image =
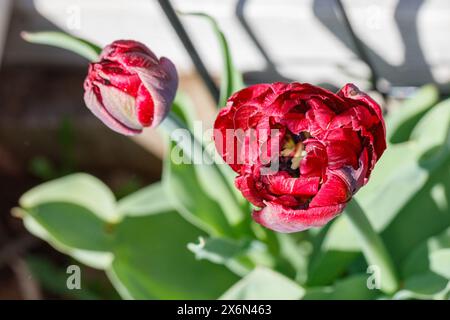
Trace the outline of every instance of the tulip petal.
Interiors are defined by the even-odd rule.
[[[99,88],[102,99],[102,103],[107,110],[113,117],[126,126],[132,129],[137,130],[142,130],[142,126],[138,120],[135,104],[135,98],[127,94],[112,86],[107,86],[100,83],[94,83]]]
[[[231,116],[230,114],[234,114],[234,109],[230,108],[223,108],[219,113],[214,125],[214,138],[216,149],[219,154],[224,160],[235,172],[239,172],[241,167],[242,162],[238,162],[238,141],[235,134],[235,130],[233,128]]]
[[[337,174],[333,171],[329,171],[327,174],[327,180],[322,185],[319,191],[312,200],[309,205],[310,208],[315,207],[320,207],[340,204],[345,203],[350,200],[352,195],[351,191],[353,187],[352,186],[354,182],[349,179],[343,179],[342,174]]]
[[[263,176],[262,179],[267,185],[270,192],[277,195],[284,195],[307,196],[312,196],[316,194],[319,189],[320,177],[316,177],[306,178],[302,177],[296,178],[286,177],[286,175],[281,172],[276,175],[272,176]]]
[[[303,210],[296,210],[282,205],[269,202],[266,202],[266,207],[258,211],[258,210],[253,211],[252,218],[258,223],[268,228],[278,232],[287,233],[299,232],[314,227],[319,227],[324,225],[343,211],[345,204],[341,204],[319,207],[310,208]]]
[[[261,190],[258,190],[255,185],[255,181],[251,175],[242,175],[244,176],[240,176],[235,179],[235,183],[236,187],[240,190],[246,199],[256,206],[262,206],[264,205],[263,200],[260,194]]]
[[[154,113],[152,127],[157,126],[165,117],[170,110],[173,101],[175,96],[178,85],[178,76],[175,67],[171,61],[163,57],[162,57],[157,65],[152,66],[148,68],[132,68],[139,76],[142,82],[152,97],[155,111]]]
[[[382,119],[382,112],[380,107],[370,96],[365,93],[361,91],[360,91],[358,87],[351,83],[347,83],[343,88],[341,88],[337,94],[338,96],[359,101],[366,105],[372,110],[375,112],[379,119]]]
[[[130,65],[146,68],[159,62],[155,54],[146,46],[142,43],[132,40],[116,40],[111,44],[105,47],[102,51],[100,58],[102,60],[107,60],[116,62],[121,64],[125,68]]]
[[[243,102],[246,103],[250,102],[259,105],[265,101],[267,96],[273,92],[270,84],[259,84],[261,85],[250,86],[239,91],[235,93],[228,99],[227,103],[227,107],[231,107],[233,105],[241,105]]]
[[[328,157],[325,146],[320,142],[316,140],[311,139],[306,141],[305,142],[305,149],[307,153],[303,159],[300,164],[300,172],[302,176],[307,177],[313,177],[313,176],[325,178],[324,176],[327,166],[328,161]]]
[[[142,83],[139,87],[136,98],[136,111],[138,120],[142,125],[146,127],[150,126],[153,122],[154,110],[154,104],[153,99],[148,91]]]
[[[140,134],[141,130],[132,129],[124,125],[115,119],[103,106],[99,101],[97,97],[92,88],[85,91],[84,100],[86,105],[95,116],[99,119],[107,126],[111,129],[121,134],[126,135],[133,135]]]
[[[281,119],[280,119],[279,123],[287,127],[292,133],[297,134],[301,132],[301,131],[305,131],[309,132],[310,121],[306,118],[304,114],[300,113],[288,113]]]

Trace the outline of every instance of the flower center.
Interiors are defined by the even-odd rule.
[[[310,132],[301,132],[297,135],[288,132],[285,136],[284,141],[281,150],[280,154],[281,158],[279,162],[285,165],[280,169],[287,171],[292,175],[297,177],[301,174],[299,169],[301,161],[306,155],[305,144],[302,142],[311,137]]]

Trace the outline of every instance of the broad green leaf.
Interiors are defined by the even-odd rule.
[[[102,220],[89,210],[76,204],[60,202],[49,202],[27,209],[27,213],[33,217],[49,234],[59,242],[71,248],[95,251],[108,251],[112,248],[114,241],[114,235],[111,233],[114,226],[109,224]]]
[[[221,30],[218,24],[215,19],[208,15],[203,13],[185,13],[188,15],[198,16],[203,18],[210,22],[214,32],[216,35],[221,47],[223,63],[223,67],[220,91],[220,96],[219,100],[218,107],[224,107],[228,98],[234,93],[244,87],[242,76],[238,70],[234,66],[231,54],[228,43],[225,36]]]
[[[450,138],[448,136],[450,125],[450,100],[438,104],[419,121],[411,136],[415,140],[408,142],[389,146],[385,153],[377,164],[368,185],[361,189],[356,196],[362,207],[368,215],[371,222],[376,230],[384,230],[406,204],[422,189],[433,174],[439,170],[441,165],[448,160]],[[421,161],[426,153],[430,157],[430,152],[436,149],[439,151],[434,158],[440,161]]]
[[[448,279],[450,279],[450,246],[449,248],[438,250],[435,251],[430,254],[430,269],[437,274],[444,277]]]
[[[450,224],[450,217],[448,213],[449,191],[449,164],[431,170],[420,165],[418,155],[416,160],[409,158],[420,153],[419,145],[410,142],[391,146],[378,164],[368,185],[362,188],[356,196],[367,214],[369,219],[376,230],[383,231],[383,237],[396,262],[401,260],[419,243],[428,237],[440,232]],[[315,259],[310,271],[310,277],[313,284],[328,284],[346,269],[347,265],[356,257],[359,247],[357,239],[351,230],[344,211],[343,215],[333,222],[323,242],[321,250],[315,252]]]
[[[244,198],[237,188],[235,188],[234,182],[236,174],[223,160],[217,152],[215,146],[213,139],[213,134],[204,128],[198,120],[196,116],[192,102],[187,96],[179,92],[176,97],[171,110],[182,120],[193,135],[202,145],[206,154],[206,157],[210,163],[214,162],[216,167],[218,168],[221,174],[226,181],[229,189],[234,196],[235,200],[242,206],[248,205],[248,201]]]
[[[257,266],[273,267],[274,263],[273,259],[267,251],[266,245],[256,240],[243,239],[238,241],[227,238],[206,238],[200,237],[197,243],[188,243],[188,249],[195,254],[195,257],[200,260],[204,259],[217,264],[222,264],[226,266],[231,270],[240,276],[244,276]]]
[[[412,251],[405,260],[402,270],[403,277],[408,278],[418,274],[422,274],[431,271],[436,273],[450,280],[450,262],[449,258],[450,246],[450,228],[448,228],[440,234],[430,238],[425,241]]]
[[[23,212],[22,217],[25,228],[32,234],[37,237],[47,242],[57,250],[63,253],[71,256],[82,263],[90,267],[98,269],[104,269],[109,267],[113,260],[113,256],[111,252],[94,251],[78,249],[73,248],[66,245],[61,242],[51,235],[33,216]]]
[[[313,249],[312,245],[308,240],[303,240],[297,241],[294,234],[287,234],[277,233],[277,238],[279,243],[280,249],[280,256],[287,260],[295,270],[295,280],[301,284],[303,284],[306,282],[308,273],[308,267],[310,255]]]
[[[116,209],[114,196],[110,189],[95,177],[81,173],[77,173],[39,185],[24,194],[19,201],[20,206],[26,209],[30,209],[39,205],[54,202],[65,202],[79,205],[89,210],[100,218],[112,223],[116,222],[121,218]]]
[[[417,143],[419,148],[423,151],[422,155],[424,156],[422,160],[424,166],[430,167],[432,169],[448,160],[450,152],[450,99],[447,99],[437,105],[423,117],[414,129],[411,136]]]
[[[433,85],[427,85],[423,87],[411,97],[404,102],[401,107],[387,116],[386,120],[388,140],[393,143],[399,143],[408,141],[412,131],[417,123],[428,110],[438,102],[439,94],[438,89]]]
[[[220,221],[224,217],[229,225],[236,225],[242,222],[244,216],[237,197],[234,188],[215,164],[210,154],[204,151],[204,147],[189,130],[193,123],[188,124],[184,123],[171,114],[163,123],[164,128],[174,142],[169,149],[169,155],[166,160],[163,175],[163,183],[167,188],[169,196],[174,200],[174,204],[178,210],[182,212],[186,218],[191,218],[191,222],[199,224],[200,220],[207,219],[206,223],[201,223],[201,228],[205,228],[208,223],[212,222],[216,231],[219,225],[221,230],[228,227]],[[204,198],[204,204],[209,207],[220,207],[221,210],[214,209],[201,212],[194,212],[193,196]],[[189,110],[182,104],[174,105],[184,121],[189,122],[192,117]],[[178,198],[178,192],[183,193],[179,196],[187,203],[181,203]],[[174,185],[168,186],[170,179],[174,180]],[[176,186],[178,191],[168,190]],[[201,200],[195,205],[203,205]],[[214,231],[210,228],[208,232]],[[184,175],[182,179],[180,175]]]
[[[358,275],[353,275],[341,280],[337,281],[333,286],[313,288],[307,289],[303,299],[306,300],[367,300],[375,298],[381,294],[380,290],[376,289],[369,289],[367,283],[369,275],[367,274],[362,274]]]
[[[23,202],[34,206],[15,210],[23,217],[25,226],[34,234],[50,243],[58,250],[71,256],[81,262],[105,270],[118,291],[125,298],[152,299],[215,299],[227,288],[239,279],[225,267],[205,260],[196,260],[194,256],[187,248],[187,244],[205,234],[187,222],[175,211],[155,200],[158,195],[165,196],[159,184],[142,190],[122,200],[118,206],[123,217],[119,222],[112,224],[101,219],[87,208],[78,204],[59,201],[66,196],[64,192],[72,193],[71,184],[55,184],[61,186],[57,197],[47,197],[44,202],[34,201],[42,198],[34,196]]]
[[[401,263],[417,246],[427,239],[442,232],[450,226],[450,211],[448,205],[450,201],[450,163],[448,163],[436,169],[430,177],[425,185],[397,214],[395,218],[383,231],[382,235],[384,240],[397,263]],[[441,190],[445,203],[441,203],[443,199],[437,198],[435,191],[437,186]]]
[[[228,291],[223,294],[220,299],[227,300],[294,300],[301,299],[304,294],[304,289],[296,283],[283,275],[266,268],[259,267],[257,268],[231,287]]]
[[[335,279],[344,274],[349,265],[360,255],[356,252],[350,251],[326,250],[328,251],[319,251],[312,261],[308,271],[308,277],[307,282],[308,286],[322,286],[331,284]]]
[[[412,299],[434,299],[438,300],[449,299],[450,285],[449,280],[441,276],[431,272],[429,272],[422,274],[413,276],[405,281],[404,288],[398,292],[394,295],[393,299],[399,300]]]
[[[421,166],[418,162],[422,150],[413,141],[390,146],[383,155],[377,164],[368,184],[362,188],[358,192],[355,197],[361,205],[375,229],[381,231],[393,220],[401,209],[414,197],[417,192],[423,188],[429,177],[429,170]]]
[[[172,157],[167,157],[164,167],[163,178],[163,183],[166,189],[168,196],[171,200],[174,207],[190,222],[212,235],[231,235],[233,231],[220,205],[203,191],[203,186],[199,180],[196,171],[200,170],[198,165],[188,164],[175,164]],[[211,186],[216,186],[215,181],[210,179]],[[210,171],[215,169],[210,167]],[[171,147],[174,148],[174,142]]]
[[[23,39],[29,42],[39,44],[47,45],[56,47],[68,50],[73,52],[85,58],[90,61],[97,61],[102,49],[98,46],[86,40],[75,37],[65,33],[60,32],[48,31],[42,32],[22,32],[21,35]]]
[[[118,203],[118,211],[121,216],[127,215],[132,216],[136,216],[147,215],[167,211],[169,211],[173,209],[167,196],[167,194],[160,182],[157,182],[134,193],[122,199]]]
[[[206,260],[216,264],[224,265],[238,275],[243,276],[249,272],[254,266],[248,259],[242,259],[251,243],[247,242],[239,242],[225,238],[211,238],[205,239],[200,237],[197,243],[189,243],[187,247],[195,256],[196,260]]]
[[[445,165],[431,175],[422,188],[413,193],[410,199],[396,211],[392,211],[392,215],[388,218],[382,210],[391,210],[383,204],[385,200],[381,195],[378,203],[373,202],[374,207],[366,211],[369,215],[370,220],[377,230],[382,231],[382,236],[396,263],[401,263],[411,251],[423,241],[445,230],[450,224],[450,217],[448,204],[450,200],[450,165]],[[309,277],[313,284],[327,284],[341,274],[358,255],[359,248],[356,236],[351,231],[344,213],[331,226],[324,240],[321,250],[315,252],[316,257],[310,271]],[[391,192],[399,193],[395,190],[390,188]],[[395,206],[395,201],[390,200],[393,206]],[[389,181],[395,185],[396,181]],[[392,196],[385,198],[392,200]],[[374,214],[378,212],[379,218]],[[440,189],[440,192],[433,192]]]
[[[394,256],[395,261],[399,262],[419,243],[429,237],[445,229],[450,224],[450,218],[448,206],[450,196],[449,191],[449,170],[450,166],[449,151],[450,140],[448,136],[450,121],[449,103],[445,101],[436,106],[419,121],[411,136],[415,140],[395,145],[390,145],[378,163],[368,185],[359,191],[356,198],[361,204],[375,229],[383,232],[383,236]],[[356,238],[349,228],[344,212],[343,216],[338,218],[332,225],[324,242],[323,251],[330,251],[330,255],[337,255],[333,251],[343,251],[358,252],[359,248]],[[323,252],[322,256],[326,258],[327,254]],[[345,266],[345,259],[341,259],[343,263]],[[318,264],[319,271],[322,265]]]
[[[308,277],[307,282],[308,286],[322,286],[331,285],[337,278],[345,273],[350,265],[357,257],[361,256],[360,252],[360,248],[358,244],[358,239],[344,213],[337,218],[319,232],[315,237],[315,247],[311,256],[311,260],[308,266]]]
[[[450,138],[449,134],[450,126],[450,99],[438,104],[421,119],[411,135],[418,148],[422,150],[419,166],[428,172],[429,177],[425,185],[402,209],[386,229],[383,234],[386,241],[390,243],[390,248],[398,262],[403,260],[411,251],[416,246],[430,237],[444,231],[450,224],[449,204],[450,200]]]
[[[329,228],[327,236],[324,239],[322,246],[322,250],[348,251],[359,252],[360,250],[357,239],[356,235],[353,231],[349,221],[345,214],[343,214],[333,222]]]
[[[247,212],[243,212],[243,208],[241,206],[240,199],[236,195],[237,192],[235,186],[231,186],[230,183],[217,165],[206,162],[201,163],[189,164],[191,170],[195,168],[195,173],[197,178],[198,184],[201,188],[201,190],[217,203],[219,204],[229,224],[235,226],[241,223],[248,216]]]
[[[115,257],[111,270],[107,272],[114,278],[113,282],[121,281],[118,290],[124,295],[124,288],[131,298],[140,299],[213,299],[218,297],[222,291],[238,279],[224,267],[204,260],[196,260],[193,254],[186,247],[189,242],[195,241],[202,233],[183,219],[175,211],[143,216],[126,217],[116,228],[117,242],[113,252]]]
[[[195,257],[200,260],[205,259],[213,262],[219,264],[225,264],[232,259],[244,253],[248,250],[251,245],[251,241],[236,241],[231,239],[225,238],[207,238],[207,239],[200,237],[197,243],[188,243],[188,249],[195,254]]]
[[[425,184],[428,177],[428,172],[417,163],[419,157],[420,149],[413,143],[409,142],[390,146],[378,163],[374,171],[368,184],[357,193],[355,197],[361,205],[375,229],[381,231],[394,219],[397,214],[414,196]],[[360,248],[355,234],[354,234],[344,212],[344,213],[333,222],[329,229],[322,246],[322,250],[345,251],[358,252]],[[400,194],[396,190],[403,190]]]

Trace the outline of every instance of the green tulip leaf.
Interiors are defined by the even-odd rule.
[[[129,216],[136,216],[147,215],[162,212],[173,210],[173,208],[167,198],[166,193],[161,183],[157,182],[138,191],[120,200],[117,205],[119,214],[122,216],[128,215]]]
[[[163,181],[167,193],[174,207],[190,222],[212,235],[231,235],[233,231],[221,207],[215,200],[210,198],[203,190],[203,186],[200,181],[197,175],[198,166],[183,163],[177,164],[173,161],[172,157],[168,157],[164,166]],[[210,180],[211,185],[215,186],[214,180]],[[176,147],[173,142],[171,150]]]
[[[40,225],[58,241],[69,247],[80,249],[95,251],[110,251],[114,242],[114,236],[111,230],[114,226],[107,223],[99,218],[92,212],[76,204],[59,202],[51,202],[36,206],[26,211],[31,215]]]
[[[234,66],[232,57],[230,49],[228,43],[224,34],[221,30],[218,24],[214,18],[206,14],[202,13],[183,13],[188,15],[201,17],[208,21],[211,25],[216,36],[219,42],[221,48],[223,63],[223,67],[220,91],[220,96],[218,104],[218,107],[224,107],[228,98],[234,93],[244,87],[241,73]]]
[[[22,32],[21,35],[23,39],[31,43],[41,44],[46,45],[52,46],[64,49],[75,53],[85,58],[90,61],[97,61],[102,50],[100,47],[86,40],[72,36],[63,32],[47,31],[41,32]]]
[[[439,96],[438,89],[433,85],[426,85],[416,92],[413,96],[408,99],[396,110],[388,115],[386,118],[388,140],[392,143],[399,143],[408,141],[414,128],[417,123],[426,112],[438,102]]]
[[[441,276],[431,272],[428,272],[423,274],[413,276],[405,281],[404,288],[398,292],[394,295],[393,299],[397,300],[414,299],[424,299],[428,300],[432,299],[439,300],[448,299],[450,291],[450,284],[449,280]]]
[[[450,151],[450,99],[447,99],[437,105],[423,117],[414,129],[410,137],[417,143],[419,148],[423,151],[421,155],[424,157],[421,160],[423,166],[433,169],[437,167],[446,161],[448,162]]]
[[[120,218],[115,205],[115,198],[111,190],[100,181],[94,177],[83,173],[77,173],[42,184],[34,188],[27,192],[20,198],[19,203],[22,208],[27,209],[35,207],[41,204],[52,202],[65,202],[75,204],[83,207],[87,209],[98,217],[112,223],[117,222]]]
[[[239,241],[227,238],[216,238],[218,237],[206,238],[200,237],[197,243],[192,243],[188,244],[188,249],[193,252],[196,258],[200,260],[207,260],[217,264],[221,264],[226,266],[235,273],[241,276],[244,276],[257,266],[273,267],[274,262],[272,258],[268,253],[266,245],[256,240],[243,239]]]
[[[403,264],[402,275],[406,278],[408,278],[418,274],[426,273],[430,271],[450,280],[450,228],[447,228],[444,232],[428,239],[421,244],[413,251],[408,255]]]
[[[205,260],[197,260],[187,248],[188,243],[194,241],[203,233],[183,219],[177,212],[171,211],[142,216],[126,216],[116,229],[117,243],[114,249],[114,260],[110,269],[106,271],[119,292],[124,298],[145,299],[216,299],[224,289],[232,283],[237,280],[237,276],[224,267]]]
[[[25,228],[33,235],[47,242],[57,250],[67,255],[71,256],[82,263],[90,267],[98,269],[106,269],[111,265],[113,258],[112,252],[85,250],[71,247],[63,243],[52,235],[52,234],[31,215],[24,211],[22,211],[21,217],[22,217]]]
[[[281,274],[269,269],[261,267],[258,267],[234,285],[222,295],[220,299],[227,300],[297,300],[303,297],[305,290],[299,285],[290,279]]]
[[[355,196],[368,216],[371,223],[377,231],[382,232],[383,237],[396,262],[400,263],[416,245],[430,237],[444,230],[450,223],[450,215],[448,215],[450,196],[449,191],[450,171],[449,146],[450,110],[448,102],[444,101],[433,108],[417,121],[417,125],[411,134],[413,140],[389,146],[385,153],[377,164],[375,169],[367,186],[363,187]],[[359,250],[357,239],[351,230],[344,212],[342,216],[336,219],[329,228],[320,249],[314,252],[309,278],[315,285],[328,284],[345,271],[348,265],[356,257]],[[332,264],[332,272],[323,272]]]
[[[237,241],[226,238],[207,238],[207,239],[200,237],[197,243],[188,243],[188,249],[195,254],[195,257],[200,260],[204,259],[220,264],[224,264],[244,253],[249,249],[251,245],[251,241]]]
[[[109,189],[93,177],[83,174],[74,174],[39,186],[26,193],[20,202],[24,206],[13,211],[22,217],[26,228],[35,235],[48,242],[58,250],[89,266],[105,270],[117,290],[124,298],[145,299],[217,299],[223,291],[238,280],[238,277],[225,267],[205,260],[197,260],[187,247],[188,244],[205,235],[202,231],[191,225],[169,206],[166,194],[159,183],[141,190],[117,202],[109,203],[107,207],[120,214],[121,219],[113,223],[109,222],[100,214],[94,210],[104,210],[105,206],[102,200],[111,199]]]
[[[365,300],[374,299],[381,294],[380,290],[375,287],[369,290],[368,282],[369,274],[357,274],[338,281],[331,286],[313,288],[307,289],[303,299],[306,300]]]
[[[169,149],[170,154],[165,161],[163,173],[163,183],[174,206],[189,221],[212,235],[230,235],[232,231],[231,227],[240,223],[244,217],[237,193],[231,181],[224,175],[222,170],[215,164],[214,155],[204,149],[204,145],[198,140],[200,133],[192,133],[194,126],[193,110],[188,104],[184,104],[181,95],[174,105],[175,113],[179,119],[175,119],[173,115],[163,123],[167,132],[171,134],[171,139],[177,142],[172,142]],[[177,130],[180,126],[185,130]],[[182,123],[177,125],[174,121]]]

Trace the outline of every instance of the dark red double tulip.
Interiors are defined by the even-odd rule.
[[[336,94],[309,84],[291,83],[256,84],[236,93],[229,99],[226,107],[219,114],[215,122],[215,140],[218,151],[238,175],[235,181],[236,186],[249,201],[261,209],[253,211],[255,221],[271,229],[281,232],[295,232],[323,225],[342,212],[346,204],[357,190],[367,182],[374,166],[386,148],[384,120],[378,104],[354,85],[348,84]],[[250,135],[231,139],[228,134],[230,130],[246,132],[254,130],[259,133],[252,139]],[[266,170],[274,161],[278,162],[278,170],[274,171]],[[279,146],[274,150],[263,146],[269,144]]]
[[[105,47],[100,55],[100,61],[90,64],[89,72],[84,84],[85,92],[84,100],[88,108],[105,124],[113,130],[122,134],[131,135],[140,133],[144,127],[156,126],[161,122],[169,111],[177,90],[178,80],[176,69],[170,60],[163,57],[158,59],[154,53],[143,44],[132,40],[119,40]]]

